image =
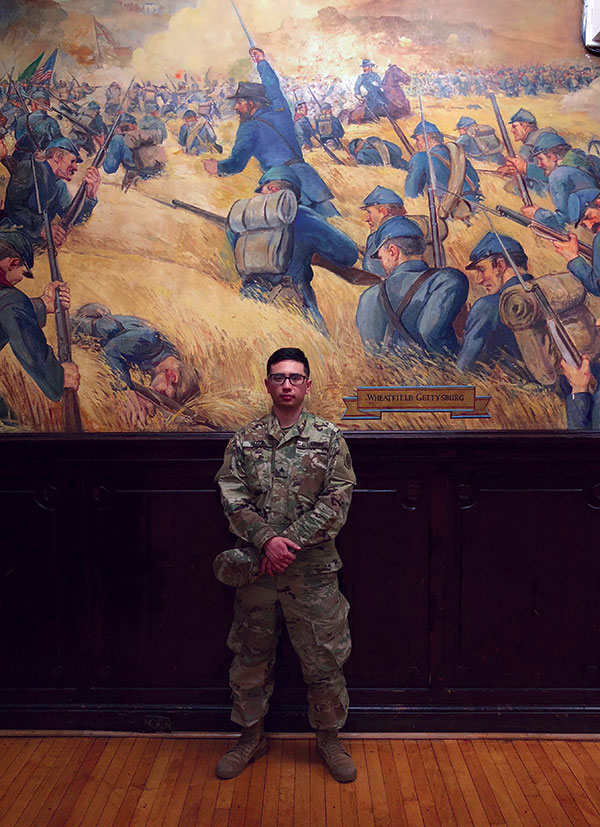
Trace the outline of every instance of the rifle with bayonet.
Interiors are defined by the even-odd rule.
[[[502,205],[497,205],[496,210],[490,208],[481,204],[476,205],[486,212],[494,214],[501,217],[507,218],[521,225],[530,229],[537,235],[545,240],[563,242],[568,242],[570,238],[569,234],[561,232],[533,219],[526,217],[520,213]],[[593,247],[590,245],[578,240],[579,252],[582,256],[591,261],[593,256]]]
[[[64,282],[58,265],[57,254],[52,233],[52,227],[46,204],[42,204],[37,176],[36,161],[33,153],[30,159],[37,209],[43,220],[51,279],[51,282]],[[61,306],[59,290],[55,290],[54,299],[55,317],[57,336],[58,361],[61,363],[72,362],[71,344],[68,312]],[[63,388],[62,401],[65,431],[80,433],[83,429],[77,393],[73,388]],[[31,136],[39,153],[40,149],[32,134]],[[29,114],[25,102],[26,113]]]
[[[315,253],[312,258],[312,263],[337,275],[352,284],[359,285],[370,285],[378,283],[382,280],[382,276],[354,267],[344,267],[326,259]],[[183,209],[209,221],[223,229],[227,229],[228,222],[226,217],[197,206],[175,199],[168,201],[144,194],[144,196],[156,202],[174,209]]]
[[[488,98],[490,99],[497,121],[505,151],[508,157],[514,157],[515,153],[502,115],[498,106],[494,92],[488,92]],[[520,173],[515,173],[515,178],[519,194],[525,206],[534,206],[528,188],[525,176]]]
[[[79,215],[84,205],[86,198],[87,185],[84,180],[80,185],[69,207],[60,221],[60,226],[67,231],[71,228]],[[119,112],[105,138],[103,144],[99,147],[93,160],[90,166],[97,168],[103,163],[110,144],[121,119],[122,112]],[[119,107],[122,109],[133,83],[133,77]]]
[[[186,405],[181,405],[170,398],[160,394],[151,388],[132,381],[132,387],[135,392],[166,412],[174,418],[179,415],[183,416],[194,424],[206,427],[211,430],[218,431],[223,430],[210,420],[198,414]]]
[[[444,250],[440,237],[435,189],[437,184],[425,121],[421,95],[419,90],[418,95],[422,127],[427,159],[429,175],[429,179],[427,188],[428,206],[434,264],[435,268],[444,268],[446,263]]]

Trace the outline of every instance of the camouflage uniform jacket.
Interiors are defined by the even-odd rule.
[[[273,412],[241,428],[228,443],[223,464],[216,476],[224,509],[232,531],[242,540],[259,549],[273,536],[286,536],[301,547],[296,560],[288,569],[338,570],[342,565],[333,540],[346,520],[355,479],[348,447],[339,429],[331,423],[303,410],[297,423],[283,432]]]

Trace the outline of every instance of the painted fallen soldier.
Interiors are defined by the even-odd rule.
[[[92,344],[100,350],[105,361],[113,373],[113,390],[124,393],[121,400],[123,418],[128,426],[145,425],[150,417],[155,415],[157,406],[134,380],[130,371],[135,370],[150,377],[149,387],[151,391],[183,406],[199,393],[199,379],[196,369],[182,359],[176,348],[165,335],[148,322],[135,316],[115,315],[104,305],[97,303],[88,303],[78,308],[72,319],[73,341],[86,344]]]

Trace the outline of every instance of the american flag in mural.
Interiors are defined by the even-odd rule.
[[[49,84],[51,80],[55,65],[58,49],[55,49],[43,65],[36,70],[31,80],[32,83],[37,84]]]

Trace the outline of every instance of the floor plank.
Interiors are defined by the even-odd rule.
[[[88,736],[71,734],[0,738],[1,765],[0,823],[1,827],[454,827],[600,827],[600,742],[561,738],[469,738],[455,735],[449,738],[355,738],[344,740],[357,765],[358,779],[348,785],[335,782],[317,754],[315,738],[269,738],[269,752],[234,780],[219,780],[215,774],[215,764],[234,739],[158,736]]]

